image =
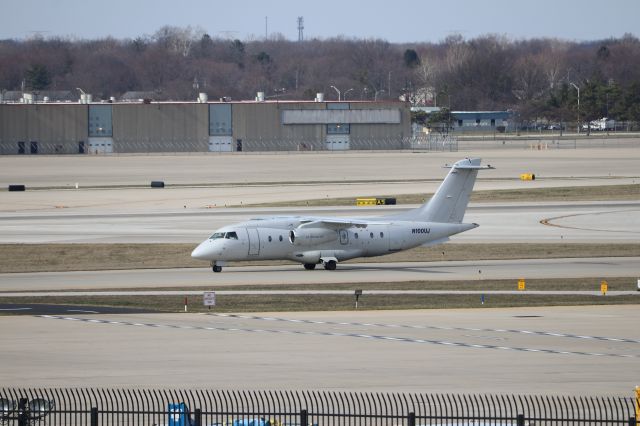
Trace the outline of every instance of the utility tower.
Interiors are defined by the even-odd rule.
[[[300,16],[297,18],[298,26],[298,41],[300,42],[304,40],[303,34],[304,24],[304,20],[302,16]]]

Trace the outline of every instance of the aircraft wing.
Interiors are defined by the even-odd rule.
[[[334,218],[330,219],[322,219],[318,218],[313,220],[303,221],[299,226],[299,228],[317,228],[340,229],[351,227],[365,228],[369,225],[376,224],[385,224],[385,222],[358,220],[338,219]]]

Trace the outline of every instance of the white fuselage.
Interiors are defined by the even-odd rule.
[[[253,220],[225,227],[218,230],[211,237],[200,244],[191,255],[195,258],[213,261],[263,260],[286,259],[303,263],[319,263],[322,258],[335,258],[339,261],[360,257],[379,256],[415,247],[444,239],[451,235],[474,228],[475,224],[459,224],[404,221],[395,221],[380,223],[373,221],[339,229],[316,227],[304,228],[304,232],[297,232],[299,225],[318,219],[303,217],[277,217]]]

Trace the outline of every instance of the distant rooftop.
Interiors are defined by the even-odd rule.
[[[129,102],[134,101],[138,101],[141,99],[147,99],[155,101],[166,99],[161,93],[153,91],[128,91],[123,94],[120,98],[121,101]]]
[[[44,90],[40,91],[25,92],[19,91],[8,91],[3,94],[3,100],[6,102],[19,102],[23,99],[25,94],[30,95],[34,95],[34,100],[42,102],[46,97],[51,102],[58,102],[77,101],[78,97],[68,90]]]

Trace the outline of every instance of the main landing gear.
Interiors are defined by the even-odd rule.
[[[324,266],[325,270],[335,270],[337,265],[337,262],[333,260],[329,260],[324,263]]]
[[[217,265],[213,265],[212,268],[213,272],[218,273],[222,271],[222,266]]]
[[[335,258],[331,258],[326,260],[322,259],[321,262],[324,266],[325,271],[326,270],[336,270],[337,265],[337,261]],[[304,263],[303,265],[306,270],[313,270],[315,269],[317,264],[313,263]]]

